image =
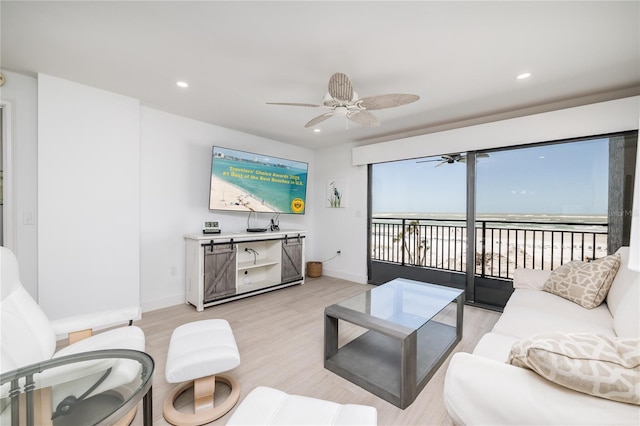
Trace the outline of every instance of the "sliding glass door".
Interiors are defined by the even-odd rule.
[[[476,250],[478,258],[474,283],[474,302],[482,304],[504,304],[511,293],[511,281],[516,268],[550,269],[572,260],[589,260],[607,255],[608,164],[609,138],[594,139],[483,152],[476,165]]]
[[[466,154],[423,158],[370,165],[370,241],[369,280],[377,284],[399,277],[442,283],[461,288],[465,288],[466,252]]]
[[[466,301],[498,309],[505,304],[513,290],[512,279],[516,268],[552,269],[571,260],[589,260],[605,256],[623,244],[629,229],[624,229],[625,204],[630,207],[633,176],[638,133],[632,133],[493,150],[453,154],[370,165],[369,281],[377,285],[399,276],[466,289]],[[622,236],[612,241],[612,234]]]

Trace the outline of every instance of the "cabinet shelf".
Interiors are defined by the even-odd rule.
[[[245,262],[238,262],[237,269],[239,270],[243,270],[257,268],[272,265],[277,265],[281,262],[277,260],[267,259],[257,259],[256,263],[254,265],[253,261]]]

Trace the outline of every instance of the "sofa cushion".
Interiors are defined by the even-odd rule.
[[[615,277],[608,294],[606,300],[607,305],[613,316],[615,317],[617,313],[617,309],[624,299],[626,293],[631,286],[632,283],[640,277],[640,272],[631,270],[628,266],[629,260],[629,247],[620,247],[616,253],[621,255],[621,262],[620,267]]]
[[[623,299],[619,305],[615,315],[613,325],[617,336],[622,337],[640,337],[640,276],[637,276],[635,280],[625,294]]]
[[[508,360],[510,351],[513,345],[521,339],[514,336],[507,335],[490,332],[483,335],[473,350],[473,354],[482,357],[492,359],[505,364]]]
[[[621,255],[617,253],[591,262],[573,261],[554,269],[545,284],[543,290],[575,302],[587,309],[591,309],[600,305],[604,300],[619,268],[621,260]]]
[[[616,338],[590,333],[568,334],[553,332],[534,336],[517,342],[513,345],[509,358],[509,364],[531,369],[550,381],[574,390],[607,399],[640,405],[640,340],[631,338]]]
[[[524,338],[544,332],[556,331],[569,333],[586,332],[592,332],[612,336],[616,335],[611,315],[605,304],[589,310],[558,296],[543,291],[523,289],[517,289],[512,294],[501,317],[494,326],[493,332],[510,335],[519,338]]]
[[[547,380],[530,370],[467,353],[460,352],[453,355],[449,364],[444,382],[443,399],[448,412],[456,425],[480,426],[491,425],[539,425],[586,426],[619,425],[638,426],[640,415],[640,406],[595,397],[560,386]],[[429,418],[424,417],[422,423],[428,423]]]
[[[542,290],[552,271],[524,268],[516,268],[514,272],[513,285],[515,289],[524,288],[538,290]]]

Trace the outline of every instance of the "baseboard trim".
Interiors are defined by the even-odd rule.
[[[343,279],[349,281],[355,282],[361,284],[367,284],[367,276],[365,275],[350,274],[339,271],[324,268],[323,275],[335,278]]]
[[[167,297],[159,299],[155,299],[151,301],[141,302],[142,312],[148,312],[177,305],[186,303],[184,294],[174,295],[176,296]]]

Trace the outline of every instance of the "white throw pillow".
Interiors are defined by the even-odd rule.
[[[516,268],[514,272],[513,285],[515,289],[525,289],[542,290],[551,273],[549,270],[540,270],[524,268]]]
[[[546,379],[565,387],[595,396],[631,404],[640,405],[640,338],[618,338],[590,333],[567,334],[556,332],[540,334],[514,343],[507,363],[532,370]]]
[[[553,270],[545,284],[543,290],[572,301],[588,309],[592,309],[598,306],[604,301],[620,266],[621,258],[619,253],[589,262],[572,261]]]

